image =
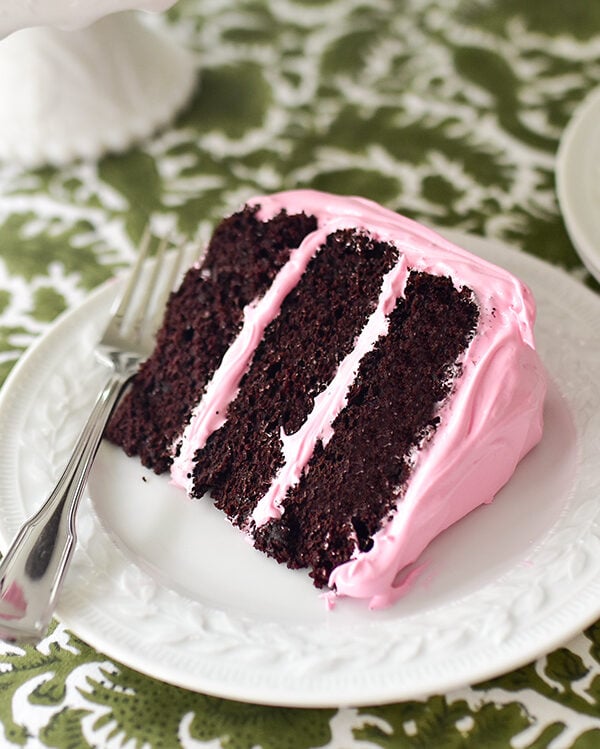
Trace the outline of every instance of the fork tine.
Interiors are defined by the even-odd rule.
[[[157,288],[157,282],[162,270],[164,262],[165,252],[170,240],[170,235],[168,234],[161,238],[158,247],[155,258],[155,261],[150,281],[148,287],[150,293],[152,290]],[[145,299],[149,299],[148,295]]]
[[[167,283],[163,284],[161,292],[157,296],[154,315],[151,324],[155,329],[161,321],[163,316],[168,297],[174,289],[176,280],[179,276],[182,269],[185,257],[185,242],[181,241],[176,251],[176,256],[172,262]]]
[[[169,233],[160,239],[156,253],[150,278],[141,291],[141,295],[137,302],[136,312],[135,317],[132,322],[132,326],[134,334],[139,336],[145,323],[148,325],[154,316],[149,313],[157,302],[156,297],[159,279],[162,274],[166,249],[169,243]]]
[[[180,241],[176,256],[168,266],[167,249],[170,244],[170,233],[160,239],[151,269],[143,274],[143,269],[152,240],[151,230],[146,226],[140,245],[127,285],[118,304],[117,309],[110,319],[103,337],[103,342],[122,347],[134,345],[134,339],[138,346],[147,338],[151,338],[155,333],[163,317],[167,299],[174,287],[175,281],[182,268],[184,248],[184,243]],[[168,268],[165,273],[165,262]],[[130,337],[125,341],[124,336]]]
[[[121,325],[128,309],[135,289],[139,282],[143,264],[148,254],[150,244],[151,232],[148,224],[145,229],[140,243],[135,261],[126,287],[118,303],[117,310],[113,313],[112,320],[113,325],[117,326]]]

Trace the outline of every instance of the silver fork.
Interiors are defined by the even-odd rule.
[[[154,333],[161,319],[168,294],[173,288],[183,258],[183,246],[180,246],[169,271],[165,272],[165,259],[168,239],[161,240],[157,250],[155,263],[151,273],[144,272],[144,264],[151,242],[150,232],[146,230],[130,278],[122,295],[116,302],[112,316],[95,350],[97,360],[110,369],[110,374],[76,443],[71,456],[57,484],[39,511],[22,526],[0,564],[0,638],[12,642],[37,642],[44,636],[52,617],[64,578],[76,544],[76,511],[105,428],[123,390],[150,352]]]

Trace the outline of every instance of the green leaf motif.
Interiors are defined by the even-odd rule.
[[[545,672],[549,678],[562,684],[566,690],[572,682],[582,680],[589,672],[589,668],[585,666],[580,656],[571,652],[567,648],[562,648],[549,654],[546,660],[547,663]]]
[[[545,34],[558,35],[567,33],[582,40],[591,39],[600,26],[600,6],[587,0],[572,0],[568,3],[558,0],[548,0],[543,3],[524,3],[520,0],[494,0],[486,2],[479,0],[463,0],[462,7],[459,16],[467,22],[495,29],[497,33],[507,34],[506,24],[515,17],[523,20],[529,29]]]
[[[71,710],[67,709],[63,709],[52,718],[48,725],[44,727],[40,734],[43,742],[47,747],[57,749],[94,749],[86,739],[83,733],[81,725],[82,720],[88,713],[88,711],[79,709]]]
[[[44,725],[40,734],[47,746],[59,749],[86,749],[90,745],[82,732],[81,722],[86,716],[97,715],[91,722],[92,735],[103,735],[103,741],[114,739],[136,749],[149,745],[154,749],[171,749],[177,745],[185,716],[192,716],[187,729],[191,738],[200,741],[221,740],[224,749],[317,749],[331,741],[330,721],[336,710],[272,708],[229,701],[192,692],[152,679],[124,666],[116,665],[113,671],[101,665],[98,670],[102,678],[88,676],[81,680],[77,689],[87,707],[70,710],[62,708],[67,694],[67,679],[76,669],[84,674],[87,666],[99,666],[101,656],[73,635],[69,635],[69,649],[52,642],[47,655],[29,646],[22,652],[6,655],[2,659],[12,667],[0,675],[0,719],[6,739],[14,746],[23,746],[27,741],[27,731],[14,722],[11,709],[13,697],[18,689],[42,677],[36,687],[29,692],[28,699],[31,707],[60,707]]]
[[[575,740],[570,749],[596,749],[600,744],[600,729],[593,729],[582,734]]]
[[[93,246],[81,239],[90,236],[93,227],[89,222],[78,220],[71,224],[56,218],[50,219],[41,226],[38,217],[33,213],[14,213],[0,226],[2,241],[1,257],[10,273],[15,276],[20,276],[28,281],[49,274],[49,262],[60,264],[66,273],[78,275],[82,286],[87,289],[92,289],[111,276],[111,269],[100,265]]]
[[[96,720],[92,729],[99,731],[110,723],[112,727],[108,738],[122,735],[124,743],[131,742],[134,747],[141,747],[146,741],[155,749],[172,749],[180,732],[181,723],[186,715],[193,714],[188,733],[192,738],[203,741],[210,741],[221,737],[223,749],[309,749],[323,746],[332,738],[328,720],[335,714],[335,710],[297,710],[282,708],[269,708],[230,701],[195,693],[145,677],[124,666],[119,666],[115,673],[103,671],[104,681],[88,678],[86,687],[80,690],[88,703],[108,708],[109,712]]]
[[[16,362],[19,356],[24,350],[26,346],[22,343],[17,341],[22,337],[26,339],[31,333],[21,326],[13,327],[0,326],[0,353],[5,354],[0,361],[0,384],[4,382],[10,371]]]
[[[0,315],[4,312],[10,303],[12,297],[11,293],[5,290],[0,290]]]
[[[365,708],[360,711],[365,717],[366,727],[354,731],[357,738],[373,742],[385,749],[428,749],[432,747],[439,749],[505,749],[510,743],[511,738],[529,726],[530,722],[523,708],[517,702],[504,706],[485,704],[477,710],[472,710],[465,700],[450,701],[440,696],[435,696],[423,702],[411,702],[375,708]],[[375,716],[385,721],[393,730],[389,733],[374,724],[369,725],[369,716]]]
[[[190,730],[192,737],[205,741],[220,735],[223,749],[253,749],[257,747],[264,749],[317,749],[328,744],[331,739],[331,732],[329,721],[335,714],[335,710],[275,708],[204,698],[210,700],[209,709],[196,714]]]
[[[61,701],[65,693],[65,680],[76,662],[72,653],[61,648],[56,644],[50,644],[48,656],[36,649],[25,645],[24,651],[5,655],[2,660],[12,668],[0,673],[0,719],[7,739],[18,746],[26,743],[26,732],[24,727],[16,724],[12,715],[12,701],[17,690],[36,677],[44,677],[44,681],[36,688],[29,698],[32,704],[54,705]]]
[[[44,322],[50,322],[66,309],[67,306],[64,297],[53,288],[45,287],[41,287],[36,290],[34,297],[34,308],[32,312],[33,317],[38,320]]]
[[[193,715],[188,731],[192,738],[203,741],[221,738],[223,749],[309,749],[323,746],[332,738],[328,720],[335,714],[335,710],[300,710],[264,707],[229,701],[192,692],[158,681],[149,679],[126,667],[120,666],[116,673],[104,672],[104,682],[88,679],[88,689],[82,691],[87,701],[110,709],[109,715],[97,721],[93,727],[98,730],[109,721],[116,723],[111,734],[123,736],[123,742],[133,741],[136,747],[148,741],[154,749],[170,749],[175,745],[182,721],[187,714]]]
[[[585,678],[589,671],[579,656],[563,647],[547,655],[545,666],[542,671],[533,663],[489,681],[477,685],[476,689],[490,690],[498,687],[511,692],[517,692],[523,689],[533,689],[547,699],[570,708],[577,714],[594,716],[598,714],[600,707],[600,677],[593,679],[590,685],[581,690],[589,696],[583,697],[577,682]]]
[[[149,217],[153,212],[160,211],[162,204],[163,187],[161,178],[158,172],[156,162],[150,155],[139,149],[132,149],[126,153],[106,157],[100,161],[98,168],[99,177],[114,189],[124,201],[124,210],[128,232],[135,242],[139,242]]]
[[[271,89],[265,80],[261,66],[251,63],[240,65],[232,65],[205,70],[202,75],[201,85],[191,105],[181,118],[180,123],[182,127],[196,125],[201,122],[203,131],[218,130],[223,132],[231,139],[241,138],[248,130],[260,127],[264,122],[272,97]]]

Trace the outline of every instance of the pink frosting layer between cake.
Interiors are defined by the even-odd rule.
[[[298,482],[319,441],[326,445],[333,434],[332,423],[346,405],[346,397],[354,380],[363,356],[372,349],[379,338],[387,334],[389,321],[387,316],[392,312],[399,297],[403,294],[409,270],[405,258],[401,257],[399,261],[384,278],[377,305],[357,339],[354,348],[339,365],[335,376],[328,386],[315,399],[313,408],[302,427],[295,434],[287,435],[282,429],[280,436],[283,450],[284,464],[278,473],[266,495],[260,500],[252,514],[253,519],[258,527],[282,515],[281,505],[289,488]],[[326,234],[331,230],[329,225]]]
[[[387,329],[380,310],[387,314],[402,291],[407,268],[450,277],[457,288],[468,286],[475,294],[481,312],[478,330],[463,358],[462,373],[454,385],[452,396],[440,412],[441,422],[433,438],[415,453],[412,476],[391,520],[375,534],[370,552],[355,551],[352,559],[334,569],[328,582],[336,595],[368,599],[372,608],[386,607],[404,593],[407,587],[400,573],[417,559],[433,538],[476,507],[490,501],[515,471],[518,461],[540,440],[546,383],[544,371],[534,348],[533,327],[536,307],[528,289],[509,273],[455,246],[427,228],[365,199],[301,190],[254,198],[249,204],[260,205],[259,217],[265,221],[284,209],[290,214],[303,212],[316,216],[319,227],[292,253],[267,294],[247,308],[243,328],[211,382],[186,431],[180,456],[174,463],[172,474],[174,482],[186,487],[194,453],[224,421],[227,404],[233,400],[266,326],[277,316],[282,302],[328,234],[343,227],[365,230],[375,238],[394,244],[400,252],[399,264],[383,283],[378,309],[370,321],[373,331],[359,340],[359,347],[341,367],[330,387],[319,398],[299,436],[283,436],[285,464],[272,487],[256,508],[254,520],[259,524],[281,515],[281,502],[288,488],[298,480],[317,441],[329,439],[332,422],[343,406],[359,360]]]

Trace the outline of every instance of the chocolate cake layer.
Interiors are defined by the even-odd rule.
[[[168,470],[171,461],[170,448],[204,389],[206,383],[240,328],[245,306],[266,292],[278,271],[289,258],[290,250],[298,246],[306,234],[315,230],[317,220],[304,214],[290,215],[283,211],[265,223],[257,218],[258,207],[246,208],[222,221],[213,234],[200,272],[193,268],[187,273],[181,286],[171,297],[153,356],[141,367],[134,386],[124,398],[106,433],[110,440],[122,446],[128,455],[139,455],[143,464],[159,473]]]
[[[279,314],[266,330],[262,341],[255,352],[250,369],[241,382],[239,394],[229,408],[224,426],[210,436],[204,448],[197,453],[193,494],[199,498],[209,489],[217,507],[225,511],[233,522],[244,527],[257,502],[267,491],[283,459],[280,433],[293,434],[302,426],[313,406],[315,397],[331,382],[341,360],[353,349],[356,339],[375,307],[384,275],[396,262],[398,255],[396,247],[352,230],[341,230],[331,234],[309,264],[299,283],[286,298]]]
[[[390,317],[389,333],[363,359],[354,383],[348,395],[348,404],[333,423],[333,436],[325,447],[319,444],[300,481],[285,497],[282,519],[271,521],[255,531],[255,546],[292,568],[308,567],[317,586],[326,586],[332,568],[352,557],[356,541],[361,551],[369,551],[373,536],[394,508],[411,468],[410,461],[411,451],[430,436],[436,428],[438,406],[449,393],[459,369],[458,359],[478,325],[478,309],[468,289],[456,290],[450,279],[412,272],[407,282],[404,299],[400,299]]]

